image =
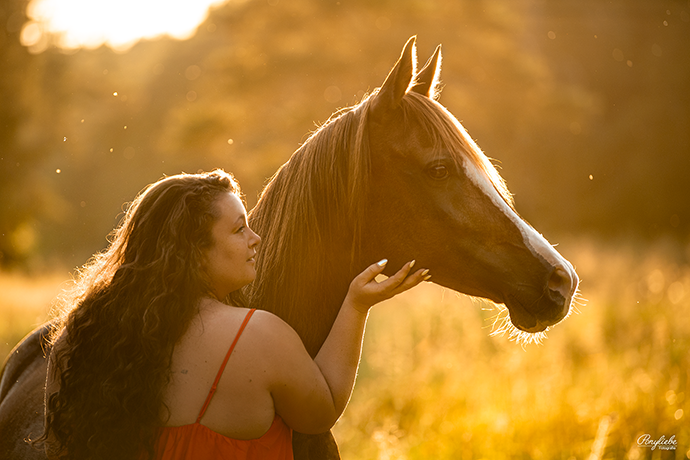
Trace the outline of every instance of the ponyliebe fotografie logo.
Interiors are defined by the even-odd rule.
[[[673,435],[668,439],[662,435],[659,439],[655,440],[649,434],[645,434],[640,436],[637,440],[638,446],[650,448],[652,450],[658,449],[661,450],[676,450],[677,444],[677,440],[675,439],[675,435]]]

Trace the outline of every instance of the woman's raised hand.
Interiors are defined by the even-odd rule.
[[[410,275],[410,273],[416,261],[407,262],[397,273],[381,282],[375,280],[376,276],[382,273],[387,263],[386,258],[381,261],[371,265],[356,277],[351,282],[346,298],[354,308],[362,312],[366,312],[374,305],[378,303],[391,298],[417,285],[423,281],[429,279],[428,270],[420,269]]]

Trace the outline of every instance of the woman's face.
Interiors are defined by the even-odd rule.
[[[256,247],[262,239],[248,227],[246,211],[242,202],[237,196],[231,193],[224,193],[218,197],[214,204],[219,217],[212,227],[212,244],[206,254],[206,263],[205,267],[213,294],[219,299],[223,299],[230,293],[253,281],[256,276],[255,263]]]

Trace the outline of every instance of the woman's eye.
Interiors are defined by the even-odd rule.
[[[237,233],[242,233],[244,231],[245,227],[246,226],[240,226],[237,231]]]
[[[445,179],[449,174],[448,168],[444,165],[436,165],[428,168],[427,172],[431,178],[438,180]]]

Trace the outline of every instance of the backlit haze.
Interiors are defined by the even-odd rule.
[[[191,37],[200,23],[206,19],[210,7],[224,4],[226,0],[32,0],[27,7],[28,20],[21,32],[21,42],[34,53],[42,52],[52,43],[65,50],[80,48],[95,48],[105,44],[118,51],[126,51],[138,41],[143,38],[149,39],[165,35],[178,39],[185,39]]]

